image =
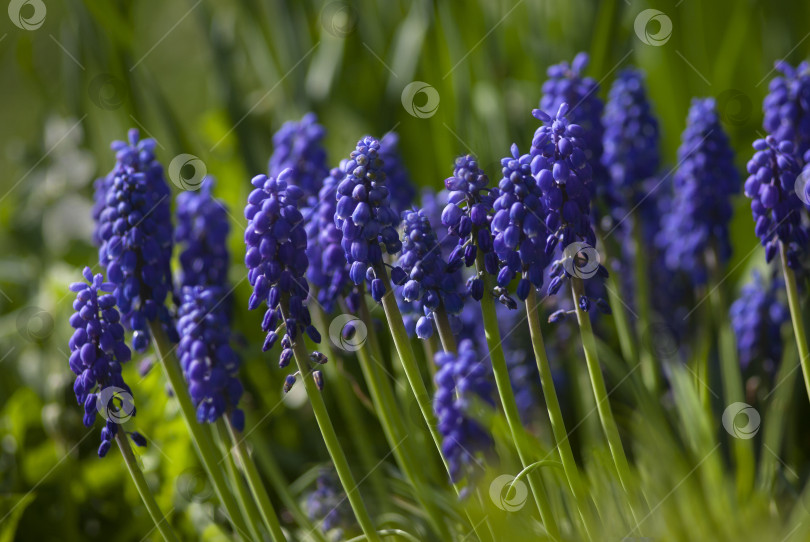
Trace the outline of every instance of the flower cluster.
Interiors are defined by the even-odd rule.
[[[800,157],[810,149],[810,64],[806,61],[801,63],[795,68],[785,61],[778,61],[775,68],[783,74],[776,77],[770,82],[769,93],[764,100],[763,105],[764,116],[763,128],[778,141],[788,140],[793,142]]]
[[[810,193],[810,185],[799,186],[798,189],[804,191],[801,198],[797,192],[797,180],[800,170],[794,151],[794,144],[790,141],[779,142],[772,135],[764,139],[757,139],[753,145],[756,152],[747,164],[748,177],[744,186],[745,195],[752,199],[751,206],[753,217],[756,224],[755,231],[766,251],[766,259],[770,262],[778,252],[780,241],[785,247],[790,268],[796,269],[800,268],[799,258],[808,240],[808,235],[802,223],[801,210]]]
[[[442,257],[436,236],[432,229],[427,216],[421,211],[412,210],[403,213],[404,230],[403,235],[403,248],[398,264],[409,277],[402,289],[402,295],[406,302],[414,303],[417,309],[421,308],[425,314],[416,323],[415,331],[418,337],[426,339],[433,335],[432,313],[441,306],[450,314],[456,314],[462,310],[463,300],[456,290],[457,277],[448,272],[448,266]]]
[[[307,496],[306,503],[306,513],[311,520],[320,522],[319,528],[323,532],[334,531],[333,535],[335,540],[344,540],[343,531],[348,528],[352,527],[353,519],[352,512],[345,494],[331,471],[323,468],[316,479],[316,489]]]
[[[670,213],[663,217],[658,242],[665,254],[666,264],[672,269],[681,269],[691,274],[696,285],[704,283],[707,278],[705,255],[707,249],[713,249],[718,259],[724,263],[730,255],[729,223],[732,216],[731,196],[739,192],[739,175],[734,164],[734,156],[727,136],[721,126],[714,98],[702,99],[693,99],[678,155],[679,166],[673,177],[674,197]]]
[[[445,186],[449,191],[448,202],[441,214],[442,224],[448,228],[449,235],[458,239],[457,245],[449,257],[449,267],[454,270],[462,265],[469,267],[473,265],[480,250],[484,260],[485,271],[495,276],[498,272],[498,258],[493,249],[491,226],[493,204],[498,195],[498,189],[488,187],[489,180],[485,173],[478,166],[477,160],[470,154],[456,159],[453,175],[445,180]],[[475,275],[468,283],[468,292],[475,300],[481,300],[484,294],[484,284],[481,277]]]
[[[350,279],[358,286],[368,279],[371,283],[371,295],[379,303],[387,288],[381,277],[377,277],[374,267],[383,265],[382,244],[390,255],[401,251],[402,244],[395,228],[400,219],[389,205],[389,193],[380,152],[380,142],[368,136],[358,142],[348,161],[343,164],[344,177],[337,186],[336,195],[335,224],[342,232],[343,237],[341,243],[347,260],[350,265]]]
[[[118,425],[125,422],[135,413],[131,390],[124,381],[122,375],[122,364],[131,359],[131,353],[124,340],[124,333],[114,295],[102,293],[114,291],[115,285],[103,282],[102,274],[93,275],[89,267],[84,267],[83,276],[87,282],[77,282],[70,285],[70,291],[77,293],[73,306],[75,312],[70,319],[70,324],[75,330],[69,342],[70,351],[69,366],[77,376],[74,385],[74,392],[78,403],[84,407],[83,424],[89,428],[95,421],[97,411],[107,420],[101,432],[101,444],[98,450],[98,456],[105,457],[118,430]],[[137,445],[145,445],[145,439],[136,432],[130,436]]]
[[[222,286],[226,285],[229,262],[229,253],[227,247],[227,239],[230,228],[226,207],[212,196],[213,181],[209,178],[204,181],[199,191],[184,191],[177,196],[175,241],[181,248],[179,259],[181,269],[180,286],[194,286],[201,285]]]
[[[170,262],[172,251],[172,234],[170,208],[170,192],[164,178],[162,166],[154,157],[155,140],[149,139],[139,141],[138,130],[129,130],[129,143],[117,141],[111,145],[116,154],[116,164],[112,172],[99,185],[98,198],[104,197],[104,206],[98,216],[97,238],[100,242],[99,255],[100,264],[106,269],[108,278],[116,287],[114,293],[116,302],[124,317],[123,321],[133,332],[133,348],[142,353],[149,344],[148,322],[158,319],[166,326],[171,339],[177,339],[164,302],[171,288]]]
[[[399,136],[394,132],[387,132],[380,141],[379,156],[383,164],[382,169],[385,174],[387,187],[390,194],[390,206],[400,217],[403,212],[411,208],[416,194],[415,188],[404,165],[398,149]]]
[[[277,177],[284,170],[289,168],[291,172],[288,179],[289,183],[299,187],[307,197],[313,196],[318,193],[323,178],[328,174],[327,155],[321,143],[326,134],[325,129],[317,121],[315,113],[308,113],[299,121],[287,121],[273,136],[274,151],[269,161],[269,177]]]
[[[229,343],[230,337],[230,323],[224,306],[226,291],[219,286],[185,286],[182,290],[182,303],[179,310],[178,328],[181,338],[178,347],[178,354],[183,372],[189,387],[189,393],[197,413],[197,420],[201,423],[214,423],[228,411],[233,426],[240,432],[244,426],[244,414],[237,406],[244,390],[238,378],[239,360]]]
[[[753,368],[768,375],[773,376],[782,356],[781,326],[790,318],[787,306],[777,297],[783,286],[780,281],[772,280],[770,285],[765,285],[761,276],[756,272],[753,281],[743,287],[737,300],[731,305],[730,312],[731,323],[737,338],[737,345],[739,353],[739,360],[743,370]]]
[[[487,431],[469,415],[477,400],[494,406],[493,389],[488,366],[481,362],[471,340],[463,340],[459,345],[459,353],[441,352],[436,354],[435,361],[439,369],[435,375],[436,389],[434,400],[434,409],[438,423],[438,430],[442,437],[442,451],[448,462],[451,481],[456,482],[463,478],[467,469],[474,461],[472,454],[487,450],[491,444],[491,438]]]

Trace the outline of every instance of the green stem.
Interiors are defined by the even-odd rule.
[[[173,530],[158,506],[139,466],[132,450],[126,434],[120,427],[115,437],[122,454],[123,459],[140,495],[141,499],[145,506],[154,523],[156,528],[167,542],[177,542],[177,538]]]
[[[222,471],[219,465],[218,456],[208,428],[197,422],[195,409],[192,403],[179,365],[173,353],[174,349],[171,344],[162,327],[159,323],[150,322],[149,326],[153,337],[157,353],[167,379],[180,406],[182,416],[203,465],[211,481],[220,503],[224,506],[229,520],[237,532],[244,538],[247,534],[247,526],[242,518],[240,510],[233,496],[229,491]]]
[[[794,271],[790,269],[787,263],[787,254],[784,245],[780,244],[780,249],[783,271],[793,328],[799,354],[799,362],[801,366],[806,390],[810,398],[810,351],[802,317],[797,285]]]
[[[491,294],[492,290],[490,277],[485,273],[483,262],[483,253],[479,248],[476,258],[476,265],[477,271],[484,281],[485,287],[485,293],[480,303],[482,312],[485,334],[496,384],[509,428],[523,469],[533,463],[526,445],[525,429],[522,424],[512,388],[504,354],[502,349],[497,317]],[[560,533],[545,491],[540,473],[534,471],[528,475],[529,485],[533,495],[543,523],[550,537],[554,539],[560,539]]]
[[[758,478],[758,488],[768,495],[772,491],[779,466],[779,457],[781,453],[783,440],[789,416],[785,416],[793,397],[797,375],[798,359],[796,352],[792,349],[788,349],[784,354],[771,392],[774,396],[768,407],[764,417],[766,422],[763,426],[763,435]]]
[[[444,350],[448,352],[457,352],[457,344],[451,328],[447,312],[442,304],[434,313],[434,318],[442,345]]]
[[[335,466],[337,473],[359,525],[370,541],[376,542],[380,540],[358,489],[347,460],[339,441],[319,389],[315,383],[309,365],[309,356],[303,341],[303,337],[299,336],[293,343],[293,354],[307,393],[308,398],[326,446]],[[289,312],[289,293],[283,293],[281,303],[283,320],[288,322]]]
[[[565,474],[577,503],[578,509],[584,525],[587,537],[591,539],[594,532],[591,522],[587,496],[584,492],[582,480],[571,447],[553,380],[549,362],[546,354],[542,332],[539,319],[539,303],[535,289],[531,288],[525,304],[532,345],[541,381],[543,391],[555,440],[557,444]]]
[[[637,323],[637,337],[643,338],[649,333],[652,313],[650,299],[650,288],[647,261],[645,255],[646,248],[643,240],[640,222],[637,218],[633,220],[632,230],[635,248],[634,265],[635,291],[639,316]],[[660,386],[660,371],[653,356],[648,348],[642,348],[639,353],[641,366],[642,380],[653,395],[657,396]]]
[[[281,529],[279,521],[252,457],[248,452],[244,437],[240,433],[230,422],[230,418],[226,416],[225,424],[235,451],[238,455],[239,461],[251,492],[258,506],[263,521],[274,540],[280,541],[287,540]]]
[[[611,274],[607,279],[608,287],[608,297],[615,324],[621,351],[626,364],[630,366],[636,363],[637,357],[637,353],[634,339],[630,327],[627,315],[627,311],[622,301],[622,297],[620,294],[620,287],[615,279],[615,274]]]

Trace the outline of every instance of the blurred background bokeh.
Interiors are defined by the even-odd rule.
[[[513,141],[526,150],[537,122],[529,112],[537,106],[546,67],[586,50],[592,58],[586,72],[600,82],[603,99],[619,69],[635,64],[646,72],[650,97],[661,122],[665,163],[673,164],[691,96],[715,96],[742,169],[762,125],[761,105],[776,59],[797,63],[810,54],[810,3],[799,0],[776,2],[753,0],[643,2],[636,0],[552,0],[451,2],[374,0],[351,2],[233,0],[44,2],[11,0],[8,17],[0,17],[0,407],[0,541],[18,540],[138,540],[151,526],[120,461],[96,458],[97,430],[83,428],[67,362],[71,297],[66,288],[83,266],[98,262],[91,236],[92,181],[110,170],[115,159],[108,145],[134,127],[158,141],[157,156],[166,167],[179,153],[197,155],[217,181],[215,194],[231,207],[232,283],[243,279],[242,210],[252,174],[266,172],[272,134],[284,122],[314,110],[328,131],[325,143],[333,166],[351,151],[359,136],[397,131],[405,164],[417,185],[440,187],[458,153],[474,152],[492,176]],[[216,528],[203,497],[207,489],[184,430],[158,371],[146,372],[149,360],[135,359],[129,368],[138,402],[138,427],[154,444],[143,457],[145,471],[160,489],[160,505],[183,512],[188,530],[216,539]],[[262,353],[258,314],[237,311],[237,342],[246,364],[248,427],[261,421],[258,448],[272,449],[291,481],[327,457],[308,412],[295,410],[295,401],[262,418],[279,399],[282,375]],[[736,199],[731,282],[742,280],[762,255],[743,261],[757,244],[746,198]],[[651,20],[639,35],[633,23],[647,8],[659,9],[671,22],[671,36],[656,44],[645,37],[661,35],[661,20]],[[403,104],[403,90],[414,81],[431,86],[438,95],[438,108],[423,109],[430,94],[415,94],[412,113]],[[236,290],[237,302],[245,303],[250,287],[243,281]]]

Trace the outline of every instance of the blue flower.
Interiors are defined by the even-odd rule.
[[[172,228],[170,210],[170,192],[163,175],[163,168],[154,156],[155,141],[151,139],[139,141],[138,130],[129,130],[129,142],[116,141],[111,146],[116,153],[116,164],[113,170],[97,187],[98,199],[104,198],[104,206],[98,216],[97,238],[100,242],[99,262],[107,271],[108,280],[116,285],[114,294],[125,324],[133,331],[133,348],[140,352],[145,351],[149,343],[148,322],[158,319],[162,322],[172,340],[176,340],[176,333],[164,303],[171,287]]]
[[[472,342],[464,339],[459,345],[459,354],[444,352],[436,354],[435,360],[438,367],[435,377],[436,391],[434,398],[434,408],[438,424],[438,430],[442,437],[442,452],[447,459],[451,481],[455,483],[462,479],[470,470],[475,461],[474,454],[488,450],[493,443],[488,431],[471,416],[470,411],[477,400],[494,407],[493,390],[490,369],[478,356]]]
[[[244,415],[237,407],[244,388],[238,379],[239,359],[230,346],[230,325],[225,302],[226,290],[219,286],[185,286],[182,290],[182,303],[179,310],[178,331],[181,338],[178,347],[178,353],[191,398],[197,412],[197,418],[200,423],[214,423],[228,411],[233,424],[239,431],[243,431]]]
[[[691,274],[695,284],[704,284],[707,278],[705,255],[707,249],[714,249],[721,263],[727,261],[731,253],[729,226],[733,211],[730,198],[740,190],[740,182],[729,140],[720,123],[714,98],[703,99],[693,99],[678,154],[679,165],[673,179],[673,199],[670,212],[662,218],[662,228],[657,241],[665,254],[665,261],[670,269],[681,269]]]
[[[273,136],[274,151],[269,161],[269,177],[277,177],[285,169],[292,169],[286,182],[298,186],[307,198],[318,193],[322,180],[328,175],[327,157],[326,152],[322,146],[322,141],[326,134],[325,129],[317,121],[317,116],[310,112],[305,115],[300,121],[286,121],[282,126]]]
[[[75,312],[70,319],[70,324],[75,330],[69,342],[70,355],[69,360],[70,369],[77,375],[74,385],[74,392],[78,403],[84,407],[83,424],[89,428],[95,421],[97,411],[105,416],[106,422],[101,432],[101,443],[97,454],[103,458],[111,447],[112,440],[118,432],[118,426],[135,413],[131,390],[122,378],[122,364],[131,360],[131,353],[124,340],[124,331],[116,305],[115,296],[108,294],[117,287],[113,284],[104,282],[101,274],[93,275],[89,267],[84,267],[83,276],[86,281],[70,284],[70,290],[77,294],[73,306]],[[143,437],[136,433],[131,433],[133,440],[139,447],[145,444]]]
[[[793,142],[797,151],[797,156],[802,157],[810,148],[810,62],[802,62],[795,68],[785,61],[778,61],[775,68],[783,74],[770,81],[769,92],[763,102],[764,117],[763,128],[778,141],[788,140]]]
[[[416,190],[404,165],[398,150],[399,135],[394,132],[387,132],[380,141],[379,156],[383,163],[382,168],[386,176],[386,184],[390,195],[389,199],[391,208],[400,216],[413,205],[416,194]]]
[[[335,224],[342,231],[343,237],[341,241],[345,256],[350,266],[350,277],[354,284],[360,285],[367,279],[371,281],[371,295],[379,303],[386,289],[382,279],[375,274],[374,267],[383,264],[383,253],[379,245],[383,244],[388,254],[395,254],[401,250],[401,242],[395,228],[400,219],[389,205],[389,193],[380,153],[380,142],[368,136],[358,142],[348,161],[343,166],[344,176],[336,190]]]
[[[306,512],[310,520],[320,522],[320,528],[324,533],[335,530],[333,535],[335,540],[344,540],[343,531],[354,526],[353,515],[347,499],[341,487],[330,470],[323,468],[316,479],[316,489],[307,495],[306,504]]]
[[[755,225],[755,231],[766,251],[766,259],[769,263],[778,252],[780,241],[786,247],[789,266],[794,269],[800,268],[799,257],[805,249],[808,239],[807,232],[802,224],[802,200],[797,193],[796,180],[800,172],[800,167],[796,159],[794,144],[790,141],[779,142],[771,135],[764,139],[757,139],[753,145],[756,152],[747,164],[748,177],[744,186],[745,195],[752,199],[751,207]],[[807,201],[810,186],[804,185],[803,199]]]

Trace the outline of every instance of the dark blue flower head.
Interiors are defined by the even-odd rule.
[[[176,334],[164,302],[171,289],[172,228],[170,210],[170,192],[163,175],[163,168],[154,155],[155,140],[149,139],[139,141],[138,130],[129,130],[129,142],[116,141],[111,146],[116,153],[116,166],[100,185],[99,198],[103,192],[105,204],[98,216],[99,262],[107,271],[108,279],[116,286],[114,294],[125,324],[133,331],[133,348],[140,353],[147,348],[149,341],[148,322],[159,319],[167,329],[170,339],[176,340]]]
[[[498,274],[498,258],[493,249],[491,225],[493,214],[493,204],[498,195],[498,188],[490,188],[488,176],[479,168],[477,160],[471,155],[457,157],[453,176],[445,179],[445,186],[449,191],[448,202],[442,213],[441,220],[443,225],[447,227],[449,236],[458,239],[457,245],[449,257],[449,268],[454,269],[473,266],[479,249],[483,255],[486,272],[493,275]],[[468,291],[473,298],[480,300],[485,292],[482,277],[474,276],[468,283]]]
[[[95,421],[97,411],[107,420],[100,436],[102,441],[98,451],[99,457],[104,457],[110,448],[119,426],[135,414],[131,390],[122,378],[122,364],[131,360],[131,353],[124,340],[124,331],[116,305],[115,296],[108,294],[117,287],[113,284],[104,282],[101,274],[94,275],[87,266],[82,273],[86,282],[71,283],[70,290],[77,294],[73,306],[75,312],[70,319],[70,324],[75,330],[69,342],[70,355],[69,362],[70,368],[77,376],[74,385],[74,392],[78,403],[84,407],[83,424],[89,428]],[[133,440],[137,445],[145,445],[143,437],[136,433],[131,433]]]
[[[307,248],[307,236],[299,206],[304,194],[302,188],[286,183],[293,170],[287,169],[279,174],[278,178],[269,178],[265,175],[258,175],[250,181],[255,188],[249,196],[244,216],[248,219],[245,235],[247,248],[245,262],[248,269],[248,279],[254,290],[249,301],[249,311],[256,308],[264,301],[268,308],[263,319],[262,328],[267,334],[263,348],[266,352],[277,342],[283,329],[282,352],[279,364],[284,368],[292,358],[292,344],[304,330],[315,343],[320,342],[320,335],[312,325],[309,311],[305,304],[310,289],[305,276],[308,267]],[[287,320],[282,315],[282,299],[287,296]]]
[[[193,286],[197,285],[224,286],[227,281],[229,254],[227,247],[227,239],[230,229],[227,210],[223,203],[212,196],[213,179],[207,178],[199,191],[184,191],[177,196],[175,241],[181,248],[179,259],[181,268],[180,286]]]
[[[550,296],[558,291],[565,277],[574,275],[574,268],[566,263],[573,255],[588,250],[595,252],[596,238],[592,227],[590,215],[591,195],[591,167],[586,157],[585,129],[567,120],[568,104],[564,102],[559,108],[554,119],[539,109],[533,110],[533,116],[545,123],[535,131],[530,153],[531,159],[531,170],[541,195],[542,207],[546,209],[543,223],[545,238],[545,254],[551,259],[557,250],[563,256],[552,265],[548,292]],[[597,263],[593,266],[594,276],[597,270],[602,277],[607,273],[604,267]],[[590,278],[586,275],[576,273],[581,278]]]
[[[390,207],[400,216],[413,205],[416,194],[416,189],[412,182],[398,150],[399,135],[394,132],[387,132],[380,141],[379,156],[383,163],[382,168],[386,176],[386,185],[390,194]]]
[[[331,470],[323,468],[316,481],[316,489],[307,495],[306,504],[306,511],[310,520],[320,522],[319,528],[326,533],[334,530],[333,536],[335,540],[344,540],[343,531],[353,527],[353,515],[346,496]]]
[[[751,369],[768,376],[773,377],[782,356],[783,345],[781,335],[781,326],[790,319],[788,309],[778,296],[783,289],[783,284],[777,280],[773,280],[767,286],[759,273],[755,273],[752,281],[743,287],[737,300],[731,305],[730,312],[731,323],[737,337],[740,364],[743,370]]]
[[[287,168],[292,169],[287,182],[297,186],[304,191],[304,195],[308,197],[316,195],[320,188],[322,179],[328,174],[327,158],[326,152],[322,146],[322,141],[326,134],[325,130],[317,121],[317,116],[313,113],[308,113],[299,121],[286,121],[273,137],[274,151],[269,161],[269,177],[276,177]]]
[[[773,136],[769,136],[765,139],[757,139],[753,145],[756,152],[747,164],[748,177],[744,189],[745,195],[752,199],[751,206],[753,217],[756,224],[755,231],[766,251],[766,258],[769,263],[779,251],[779,241],[786,247],[789,267],[796,269],[800,268],[799,257],[804,251],[809,238],[801,219],[803,204],[802,199],[808,201],[810,185],[802,185],[796,182],[801,170],[796,157],[794,144],[790,141],[777,142]],[[797,190],[804,190],[802,198],[797,194]]]
[[[379,303],[385,290],[382,278],[375,275],[374,266],[384,265],[381,244],[389,255],[399,253],[402,245],[395,227],[400,220],[389,204],[389,193],[380,152],[380,142],[368,136],[358,142],[348,161],[343,164],[344,176],[336,190],[335,224],[343,233],[341,244],[350,267],[350,278],[357,286],[367,279],[371,279],[371,295]]]
[[[653,114],[645,92],[642,73],[635,69],[627,69],[620,72],[610,91],[603,118],[604,127],[602,164],[607,168],[613,188],[613,192],[624,206],[629,208],[635,205],[644,193],[642,183],[657,173],[660,164],[659,143],[659,129],[657,120]]]
[[[457,290],[458,278],[448,271],[448,266],[442,257],[437,238],[431,227],[428,218],[422,211],[412,210],[403,213],[404,230],[403,235],[403,248],[398,264],[409,277],[401,292],[405,301],[416,304],[415,309],[422,309],[424,314],[416,324],[415,331],[420,338],[426,339],[433,335],[433,326],[428,317],[441,306],[450,314],[456,314],[462,310],[463,301]]]
[[[548,263],[546,248],[547,229],[544,223],[548,210],[546,199],[532,175],[532,156],[528,154],[520,155],[517,145],[512,144],[512,156],[501,159],[503,177],[499,183],[499,193],[493,204],[494,214],[491,225],[494,236],[493,246],[500,262],[500,268],[497,282],[500,287],[506,288],[516,275],[521,276],[517,289],[517,295],[522,301],[527,298],[530,288],[540,288],[543,283],[543,272]]]
[[[706,251],[713,248],[721,262],[727,261],[731,253],[729,234],[729,225],[732,215],[731,197],[740,191],[739,175],[734,164],[734,155],[727,136],[721,126],[714,98],[693,99],[678,154],[679,165],[673,179],[673,202],[669,213],[663,217],[658,243],[665,252],[665,261],[670,269],[681,269],[691,274],[696,285],[704,283],[707,277],[705,258]]]
[[[185,286],[182,290],[182,299],[177,326],[181,339],[178,346],[178,353],[193,404],[197,410],[197,418],[200,423],[214,423],[227,411],[233,424],[239,431],[243,430],[244,415],[237,405],[244,390],[238,378],[239,359],[230,345],[230,324],[225,305],[227,291],[219,286]]]
[[[783,60],[776,62],[776,67],[783,75],[775,77],[770,83],[769,92],[763,102],[764,117],[763,128],[778,141],[788,140],[793,142],[797,151],[797,156],[802,157],[810,148],[810,62],[802,62],[795,69]]]
[[[474,454],[488,450],[492,443],[489,432],[472,417],[470,412],[477,401],[494,406],[493,387],[489,368],[477,354],[471,340],[462,340],[457,354],[446,352],[437,353],[435,359],[438,369],[435,376],[436,388],[434,399],[434,408],[438,424],[438,430],[442,437],[442,452],[447,459],[451,481],[458,482],[470,471],[470,466],[475,463]]]

